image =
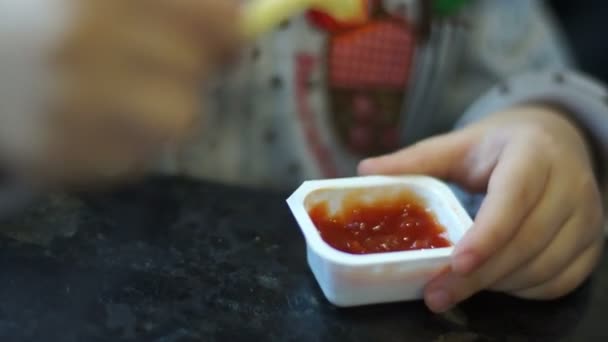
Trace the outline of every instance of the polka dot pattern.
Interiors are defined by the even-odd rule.
[[[271,78],[270,83],[271,88],[275,90],[281,89],[283,85],[283,81],[280,77],[276,76]]]

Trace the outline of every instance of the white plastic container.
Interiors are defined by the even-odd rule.
[[[455,246],[473,222],[449,187],[444,183],[433,178],[422,176],[371,176],[365,177],[334,179],[304,182],[287,200],[289,206],[302,231],[306,241],[308,263],[326,298],[334,305],[344,307],[422,299],[424,285],[447,266],[454,247],[409,251],[358,255],[346,253],[333,248],[323,240],[307,212],[310,208],[321,201],[330,203],[330,210],[338,210],[343,197],[355,192],[369,198],[381,197],[392,191],[411,191],[423,200],[438,221],[447,231],[447,239]]]

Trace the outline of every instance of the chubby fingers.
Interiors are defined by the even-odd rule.
[[[209,54],[213,57],[216,62],[224,62],[222,59],[231,54],[243,42],[245,38],[240,30],[241,26],[237,24],[240,19],[240,1],[232,0],[156,0],[165,6],[167,10],[176,15],[175,19],[177,23],[187,24],[186,27],[192,30],[192,37],[202,43]],[[149,2],[144,0],[136,0],[145,4]]]
[[[382,174],[423,174],[445,179],[453,178],[453,175],[458,173],[467,165],[464,161],[470,149],[473,137],[467,132],[456,132],[431,138],[420,142],[414,145],[391,154],[365,160],[360,163],[358,169],[359,174],[363,175]]]
[[[433,311],[442,312],[480,291],[490,288],[495,284],[519,269],[542,253],[554,240],[564,223],[569,221],[571,211],[564,211],[556,215],[546,215],[554,210],[555,206],[560,206],[560,199],[552,190],[551,195],[545,196],[541,202],[536,206],[534,212],[527,216],[522,225],[504,247],[499,247],[487,262],[470,274],[464,275],[454,272],[443,274],[429,283],[425,291],[427,304]]]
[[[565,188],[573,193],[581,193],[582,196],[571,196],[557,204],[563,205],[569,200],[574,201],[573,205],[578,205],[578,210],[568,219],[547,248],[542,251],[534,260],[524,265],[516,271],[492,286],[492,290],[510,293],[517,295],[529,294],[533,288],[539,288],[549,283],[561,273],[568,269],[571,263],[585,253],[589,254],[588,250],[596,247],[591,247],[597,244],[603,245],[603,213],[601,209],[599,192],[595,189],[589,189],[589,183],[584,177],[577,187],[576,182],[569,182]]]
[[[526,218],[532,211],[543,195],[549,182],[550,172],[550,164],[536,155],[536,151],[527,149],[524,143],[513,143],[505,147],[500,156],[497,164],[491,174],[488,185],[487,195],[482,204],[475,220],[473,227],[468,231],[455,248],[452,260],[452,272],[465,276],[477,270],[499,250],[503,248],[519,231]]]
[[[534,287],[515,292],[512,294],[518,297],[526,299],[545,300],[556,299],[565,295],[580,286],[585,280],[588,274],[590,274],[597,264],[604,248],[604,243],[601,239],[595,242],[574,259],[575,260],[564,269],[546,282]]]
[[[531,166],[532,152],[526,152],[515,144],[506,148],[497,165],[492,177],[502,177],[506,174],[513,176],[505,178],[511,182],[492,182],[486,199],[481,209],[474,226],[456,247],[452,263],[452,271],[440,276],[429,283],[425,292],[426,303],[432,311],[442,312],[478,292],[488,288],[540,254],[551,242],[559,230],[571,215],[572,211],[558,211],[559,215],[551,215],[561,204],[562,199],[567,196],[562,187],[556,186],[551,181],[549,164],[540,162]]]
[[[453,181],[470,189],[479,189],[481,184],[488,184],[487,189],[488,194],[481,207],[474,225],[455,248],[452,266],[453,271],[462,275],[468,274],[482,266],[489,257],[514,237],[525,218],[542,195],[549,176],[549,164],[545,158],[540,158],[535,150],[529,150],[524,142],[515,142],[504,144],[499,134],[488,138],[480,135],[476,129],[465,130],[426,140],[411,147],[383,157],[369,159],[360,163],[359,172],[364,175],[376,174],[421,173]]]
[[[216,65],[223,62],[222,55],[237,47],[239,38],[235,26],[230,23],[238,17],[238,2],[230,0],[95,0],[75,1],[78,8],[73,24],[56,50],[54,62],[58,82],[49,117],[49,151],[40,164],[49,167],[38,167],[35,172],[44,174],[36,177],[53,183],[80,180],[96,181],[106,177],[117,178],[143,170],[166,145],[180,142],[191,133],[195,122],[201,114],[200,94],[203,83]]]
[[[581,182],[567,181],[568,170],[553,170],[542,198],[525,220],[515,235],[504,247],[497,249],[490,259],[477,270],[465,276],[453,272],[442,275],[430,283],[426,289],[427,304],[432,310],[440,312],[480,291],[487,289],[510,293],[520,297],[534,299],[552,299],[563,295],[577,287],[592,270],[603,247],[602,230],[603,217],[601,207],[592,205],[599,203],[599,192],[593,188],[592,176],[582,178]],[[572,192],[582,194],[575,197]],[[589,205],[580,206],[581,202]]]

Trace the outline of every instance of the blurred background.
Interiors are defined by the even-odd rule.
[[[562,24],[573,48],[581,69],[608,84],[608,1],[604,0],[549,0],[546,2],[555,9],[558,19]]]

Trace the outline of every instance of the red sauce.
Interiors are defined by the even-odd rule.
[[[323,240],[333,247],[341,251],[353,254],[367,254],[439,248],[452,246],[451,242],[444,237],[446,232],[445,228],[439,224],[433,214],[427,211],[422,201],[409,192],[367,203],[357,199],[358,195],[347,197],[344,201],[341,210],[334,214],[330,214],[328,202],[322,202],[309,209],[309,215],[320,233]]]

